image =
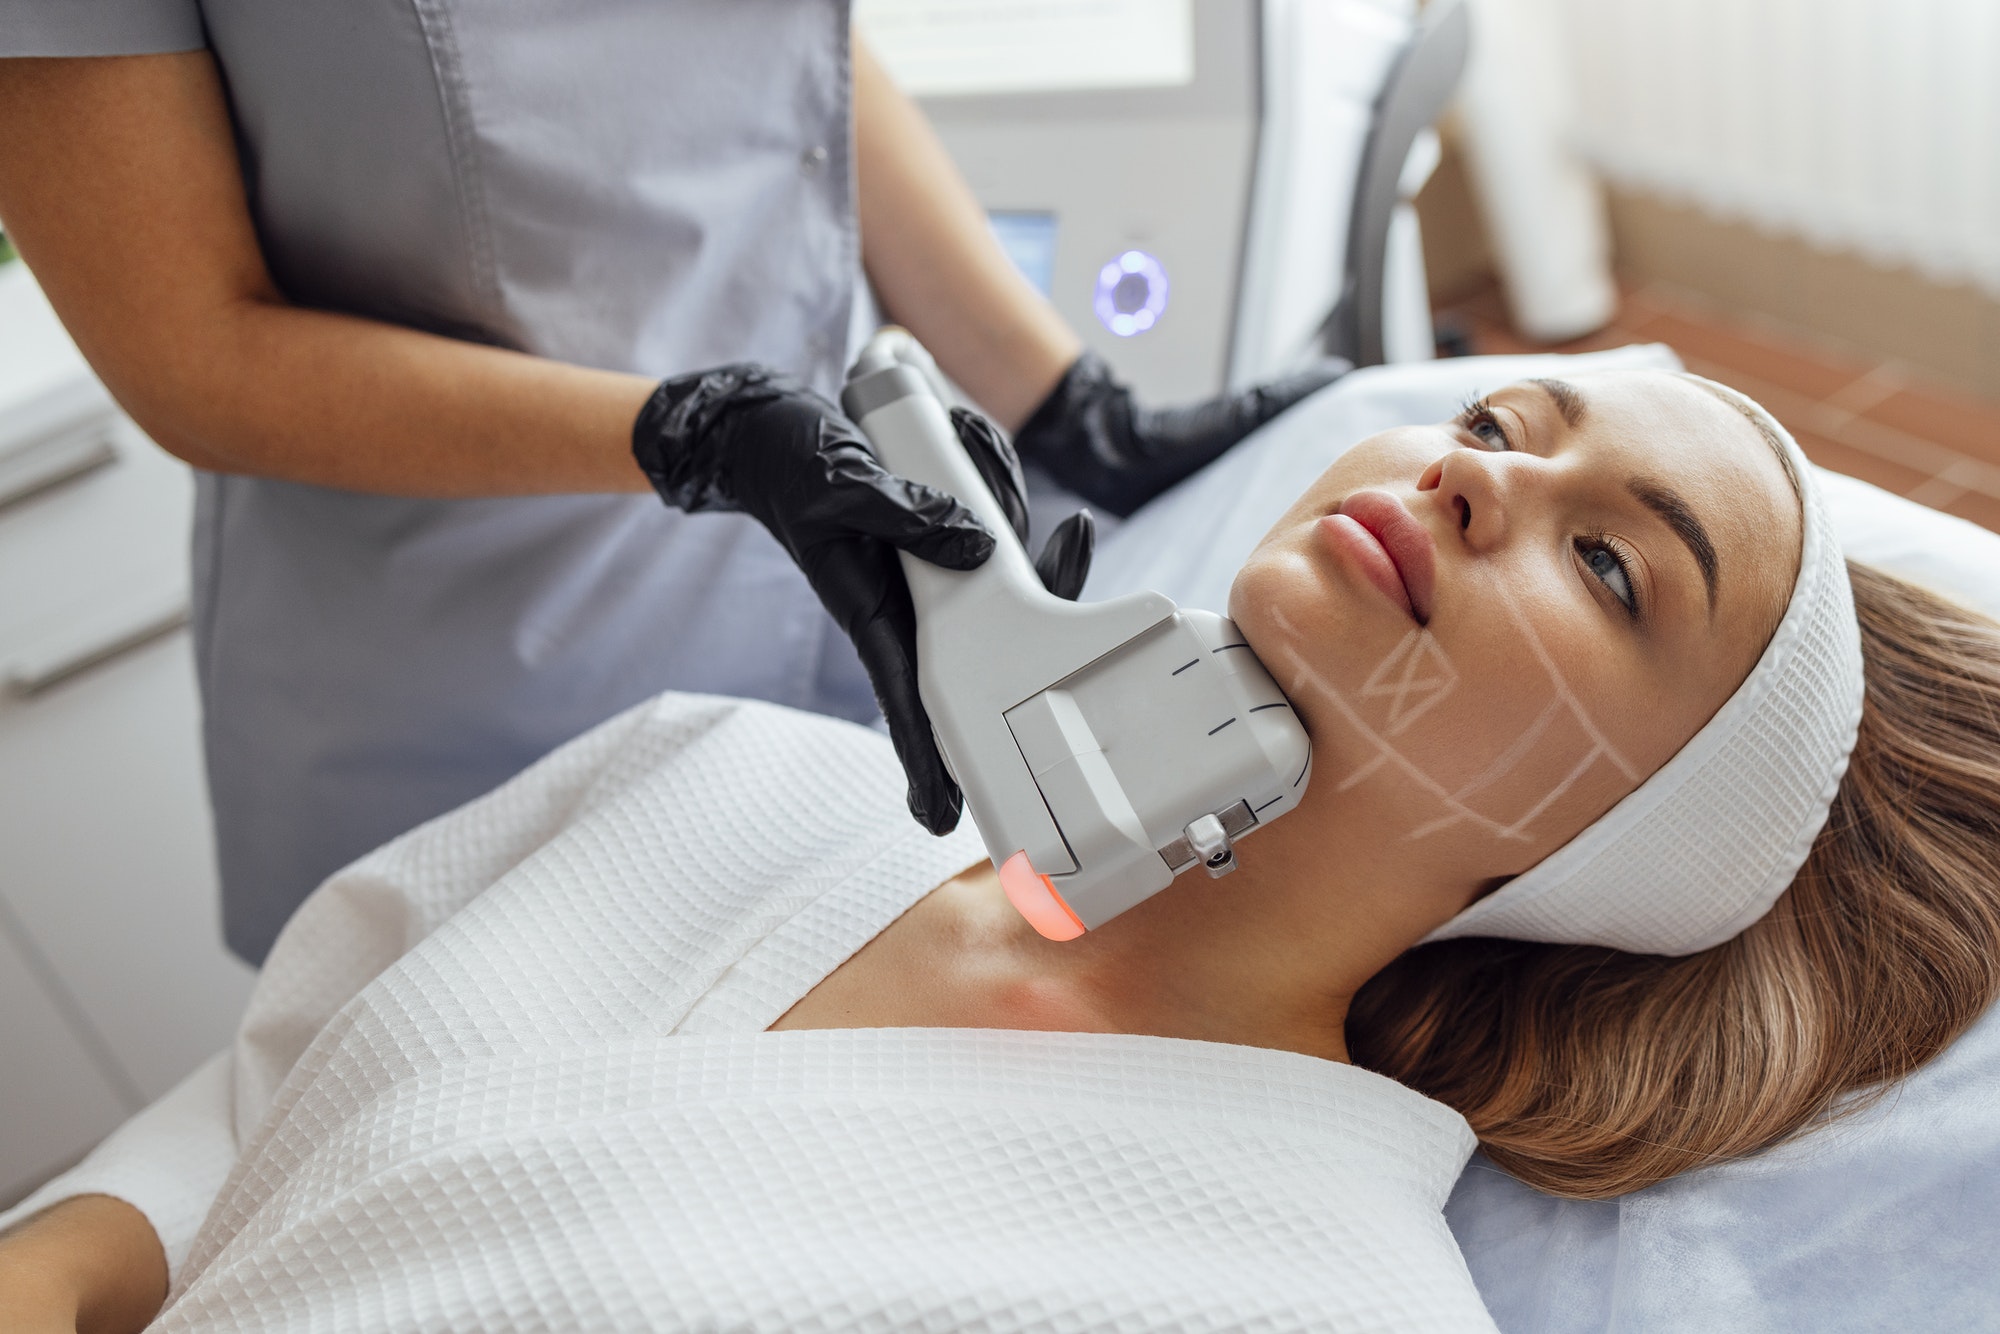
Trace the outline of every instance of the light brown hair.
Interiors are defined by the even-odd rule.
[[[1412,950],[1364,987],[1349,1011],[1352,1058],[1460,1110],[1493,1160],[1531,1185],[1564,1197],[1615,1197],[1690,1169],[1766,1148],[1846,1108],[1936,1056],[2000,995],[2000,624],[1883,573],[1849,563],[1864,650],[1866,696],[1856,747],[1827,822],[1798,876],[1767,915],[1733,940],[1689,957],[1638,956],[1603,948],[1478,939],[1446,941]]]

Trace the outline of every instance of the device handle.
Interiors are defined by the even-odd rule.
[[[970,573],[981,583],[1006,583],[1030,599],[1043,590],[1029,558],[1003,508],[963,446],[951,422],[941,376],[927,352],[905,330],[891,326],[874,335],[853,367],[841,401],[850,418],[866,423],[864,431],[877,458],[891,473],[949,494],[966,506],[993,532],[997,548],[987,564]],[[938,570],[907,557],[904,564],[912,576],[912,592],[922,598],[936,581],[932,575],[953,574],[944,586],[955,586],[969,575]]]

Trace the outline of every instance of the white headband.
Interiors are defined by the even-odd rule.
[[[1761,406],[1724,386],[1689,376],[1752,413],[1782,445],[1802,502],[1803,542],[1799,573],[1788,608],[1755,668],[1718,712],[1676,755],[1620,803],[1551,855],[1432,932],[1425,941],[1474,936],[1602,945],[1638,953],[1686,956],[1730,939],[1763,915],[1796,875],[1825,821],[1855,742],[1864,690],[1860,637],[1847,571],[1812,469],[1790,434]]]

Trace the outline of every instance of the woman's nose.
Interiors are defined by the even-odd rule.
[[[1504,456],[1463,448],[1454,450],[1432,463],[1418,480],[1419,493],[1430,493],[1445,516],[1461,533],[1465,541],[1476,549],[1490,550],[1506,539],[1508,481],[1502,476]]]

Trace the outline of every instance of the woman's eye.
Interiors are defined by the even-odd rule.
[[[1599,539],[1577,539],[1577,549],[1587,569],[1607,586],[1625,607],[1628,612],[1636,614],[1637,602],[1630,569],[1626,559],[1609,544]]]
[[[1483,401],[1466,405],[1458,420],[1464,430],[1487,449],[1498,451],[1511,450],[1511,444],[1495,413]]]

